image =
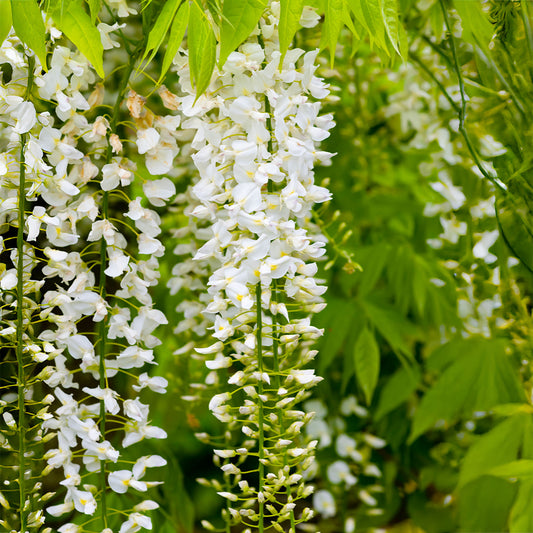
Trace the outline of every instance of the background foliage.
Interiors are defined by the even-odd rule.
[[[300,47],[324,49],[322,72],[334,89],[328,104],[338,125],[324,147],[337,153],[332,166],[319,171],[335,197],[314,216],[330,243],[321,274],[329,285],[328,305],[315,324],[326,332],[319,345],[318,372],[325,378],[314,394],[312,409],[328,408],[319,431],[318,467],[313,483],[335,495],[336,514],[318,513],[316,520],[322,532],[354,531],[383,528],[393,531],[500,531],[523,532],[533,530],[532,366],[531,301],[533,262],[533,125],[533,37],[530,8],[527,1],[339,0],[281,0],[281,47],[286,51],[294,40]],[[141,94],[153,89],[152,80],[173,87],[172,60],[180,46],[187,46],[197,95],[205,90],[213,72],[254,31],[267,0],[144,1],[124,31],[122,44],[136,54],[138,74],[130,84]],[[183,398],[191,381],[204,371],[197,362],[180,357],[180,347],[190,339],[162,327],[163,345],[158,349],[159,371],[171,381],[169,395],[151,399],[155,421],[169,433],[166,442],[146,443],[146,453],[157,453],[170,460],[158,498],[163,512],[153,519],[155,532],[194,531],[201,519],[217,516],[220,503],[214,492],[195,483],[194,478],[214,476],[210,449],[194,438],[194,432],[215,424],[205,405],[190,406]],[[45,65],[50,50],[40,12],[45,10],[68,39],[90,60],[106,86],[117,86],[116,75],[105,68],[97,22],[113,22],[106,1],[92,0],[0,0],[0,40],[6,37],[11,28]],[[169,245],[156,299],[170,318],[179,302],[165,287],[174,259]],[[336,481],[327,468],[341,456],[359,482]],[[320,29],[298,29],[304,5],[314,7],[321,18]],[[348,435],[356,442],[361,458],[338,448],[339,435]],[[191,168],[183,156],[176,185],[184,191]],[[170,213],[165,222],[169,240],[183,221]],[[381,475],[372,474],[367,465],[373,464]]]

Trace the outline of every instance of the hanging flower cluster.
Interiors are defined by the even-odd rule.
[[[423,214],[427,217],[438,216],[442,231],[438,236],[427,240],[428,245],[435,250],[452,247],[471,239],[471,265],[448,259],[444,264],[460,282],[457,314],[461,319],[465,335],[482,335],[490,338],[493,327],[505,326],[506,322],[498,314],[502,304],[500,289],[500,274],[496,256],[490,250],[497,240],[500,233],[497,226],[494,189],[483,176],[482,170],[496,176],[492,160],[506,152],[506,148],[487,133],[482,124],[477,124],[476,136],[481,162],[468,153],[461,139],[457,111],[452,105],[461,103],[460,87],[456,81],[445,78],[439,70],[432,68],[424,73],[440,77],[441,91],[435,98],[435,89],[429,81],[421,82],[417,67],[411,64],[402,66],[398,73],[393,73],[393,79],[405,80],[405,91],[396,91],[384,113],[389,117],[397,116],[400,120],[402,133],[414,135],[409,142],[410,148],[421,152],[436,144],[440,149],[432,152],[418,166],[421,175],[428,178],[430,187],[435,191],[434,201],[426,203]],[[457,179],[466,170],[471,180],[481,179],[485,182],[480,187],[482,194],[475,204],[468,200],[463,190],[464,179]],[[489,284],[484,284],[483,292],[486,297],[489,285],[492,293],[481,301],[475,292],[480,292],[473,282],[479,265],[491,271]],[[419,45],[420,62],[425,65],[438,65],[440,59],[434,50],[426,45]],[[473,99],[469,106],[472,113],[479,113],[479,102]],[[513,257],[508,259],[508,267],[514,266],[519,262]],[[444,283],[440,280],[433,280],[438,287]]]
[[[137,178],[135,164],[126,157],[117,129],[121,106],[136,57],[134,53],[123,69],[121,90],[111,100],[97,84],[95,72],[83,55],[61,46],[54,47],[49,68],[45,73],[33,56],[28,60],[15,36],[8,38],[2,46],[0,53],[12,66],[11,82],[2,84],[1,119],[6,125],[2,133],[8,149],[1,154],[2,226],[8,233],[3,242],[14,267],[0,271],[3,306],[1,335],[16,354],[11,364],[18,367],[16,410],[12,412],[6,402],[14,395],[8,393],[1,398],[5,424],[20,433],[18,448],[3,440],[4,447],[17,451],[19,479],[6,506],[21,494],[20,522],[9,526],[16,529],[38,528],[45,520],[41,505],[21,503],[32,490],[30,462],[45,459],[44,475],[61,468],[63,491],[47,495],[47,513],[56,517],[75,511],[89,516],[83,525],[68,523],[57,529],[63,533],[105,530],[118,520],[120,533],[151,529],[150,517],[142,513],[158,506],[148,499],[136,505],[130,513],[109,510],[105,500],[109,490],[122,494],[132,489],[142,492],[159,483],[143,479],[148,468],[166,465],[166,461],[156,454],[133,459],[122,450],[146,438],[166,438],[166,432],[150,423],[149,406],[140,400],[144,389],[165,393],[166,379],[150,376],[145,365],[155,364],[153,348],[160,343],[153,330],[168,321],[162,312],[154,308],[150,288],[159,282],[158,261],[165,249],[157,237],[161,231],[158,212],[143,206],[144,198],[129,199],[129,185]],[[149,138],[149,147],[139,143],[139,154],[147,153],[146,167],[153,174],[163,174],[169,168],[174,152],[166,153],[166,146],[157,153],[158,139]],[[172,183],[166,178],[143,183],[144,196],[153,206],[161,206],[176,192]],[[112,378],[127,375],[132,391],[122,397]],[[24,433],[36,428],[37,453],[27,451],[29,437]],[[36,387],[42,389],[49,391],[42,402],[31,401]],[[31,419],[24,418],[28,405],[42,407]],[[28,374],[29,362],[41,365],[38,376]],[[107,97],[113,112],[104,114],[110,105],[100,107]],[[17,238],[11,235],[10,227],[17,228]],[[40,281],[31,278],[34,269]],[[50,442],[45,451],[41,443]],[[27,513],[36,506],[37,513]]]
[[[317,262],[324,254],[325,239],[312,222],[312,207],[331,198],[328,190],[315,184],[313,170],[315,163],[328,164],[332,154],[318,150],[318,143],[327,137],[333,123],[331,115],[320,115],[320,100],[328,96],[328,88],[315,74],[317,53],[294,48],[281,58],[277,30],[279,3],[273,1],[261,20],[258,31],[229,58],[204,95],[196,99],[186,54],[176,60],[181,94],[182,128],[194,130],[191,146],[199,177],[185,195],[192,199],[191,227],[201,228],[196,235],[197,247],[185,244],[177,250],[180,255],[196,247],[194,259],[176,268],[171,285],[178,291],[193,270],[208,272],[207,292],[194,309],[193,315],[183,317],[188,326],[210,323],[214,344],[196,349],[211,372],[205,382],[223,390],[211,398],[208,408],[228,429],[222,442],[204,435],[200,437],[218,446],[214,454],[224,473],[224,484],[214,480],[212,484],[227,501],[225,521],[262,531],[269,524],[279,531],[295,531],[296,524],[307,521],[313,514],[308,507],[297,508],[297,502],[311,494],[313,488],[305,486],[301,472],[312,464],[316,441],[305,444],[299,432],[312,415],[295,408],[321,378],[305,367],[314,357],[313,341],[323,333],[310,324],[311,314],[322,309],[324,286],[316,278]]]
[[[44,165],[35,158],[40,149],[34,135],[41,127],[40,121],[48,121],[43,114],[38,115],[30,97],[34,87],[34,59],[29,59],[9,41],[0,48],[1,61],[12,66],[10,76],[3,72],[0,93],[0,134],[3,150],[0,155],[0,252],[2,259],[0,266],[0,340],[4,352],[0,366],[0,410],[2,414],[0,443],[5,459],[0,466],[0,478],[4,482],[0,489],[0,505],[7,511],[0,525],[5,530],[38,530],[44,521],[42,487],[38,474],[40,462],[39,453],[45,440],[39,424],[34,425],[33,418],[46,421],[48,405],[53,398],[42,395],[35,377],[37,364],[57,353],[54,345],[37,339],[31,324],[38,318],[39,306],[34,296],[39,293],[44,284],[39,275],[37,255],[39,251],[32,243],[41,221],[58,226],[59,220],[46,214],[46,208],[35,207],[31,216],[31,204],[37,197]]]

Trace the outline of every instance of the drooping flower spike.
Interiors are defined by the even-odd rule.
[[[277,32],[279,2],[271,2],[260,23],[258,32],[230,56],[220,72],[216,72],[206,93],[196,100],[185,53],[177,62],[181,96],[182,128],[194,130],[192,158],[200,176],[186,194],[194,201],[190,216],[203,230],[196,235],[197,247],[193,262],[209,273],[207,293],[200,316],[211,324],[213,344],[197,348],[210,372],[206,382],[219,390],[209,401],[209,409],[228,429],[223,440],[201,436],[216,445],[215,457],[223,472],[224,482],[210,482],[227,501],[224,517],[230,526],[238,523],[261,531],[271,525],[280,531],[294,531],[297,524],[309,520],[313,511],[297,502],[308,497],[313,490],[304,483],[303,472],[312,464],[315,442],[305,443],[299,432],[312,415],[298,409],[298,405],[308,394],[308,390],[321,379],[306,365],[314,358],[313,341],[323,333],[309,323],[312,314],[323,308],[324,284],[316,279],[317,263],[324,253],[325,239],[312,221],[313,205],[330,200],[328,189],[315,184],[313,168],[316,163],[328,164],[332,154],[318,150],[318,143],[327,137],[333,124],[331,115],[320,115],[320,101],[330,93],[323,81],[315,76],[317,51],[289,50],[282,62]]]
[[[2,118],[7,149],[1,157],[5,163],[0,186],[7,191],[1,205],[13,268],[0,273],[2,305],[2,336],[12,344],[14,358],[5,363],[19,367],[15,385],[1,383],[2,390],[12,385],[19,390],[13,403],[10,393],[1,395],[1,405],[16,446],[2,442],[12,450],[19,463],[8,467],[19,473],[17,481],[7,481],[10,499],[0,498],[7,510],[18,497],[20,504],[8,529],[39,531],[48,516],[58,517],[76,512],[88,516],[83,525],[64,524],[57,531],[103,531],[112,520],[121,533],[151,527],[150,517],[142,513],[158,506],[149,500],[134,507],[125,502],[126,511],[110,511],[105,503],[110,491],[120,494],[133,490],[143,493],[159,482],[144,480],[148,468],[164,466],[166,460],[156,455],[132,458],[122,450],[146,438],[166,438],[166,432],[150,423],[149,406],[141,401],[144,389],[165,393],[166,379],[150,376],[145,366],[155,364],[153,350],[161,341],[153,334],[156,327],[167,322],[165,315],[154,307],[149,288],[158,283],[158,259],[165,249],[158,239],[160,216],[142,203],[162,206],[175,192],[168,179],[144,182],[144,199],[129,200],[125,213],[118,210],[128,196],[128,186],[137,178],[135,165],[124,152],[117,128],[129,78],[137,58],[133,55],[123,74],[123,88],[115,97],[112,116],[106,114],[108,107],[101,107],[104,88],[95,88],[96,76],[93,67],[80,53],[55,45],[46,73],[31,54],[25,53],[14,35],[3,42],[0,53],[13,61],[12,81],[3,84]],[[57,468],[64,474],[59,486],[40,500],[41,480]],[[132,390],[124,398],[114,379],[119,373],[127,376]],[[150,173],[161,174],[164,170],[146,164]],[[30,373],[35,364],[42,364],[38,375]],[[14,240],[9,231],[10,226],[17,230]],[[41,280],[32,279],[33,269]]]

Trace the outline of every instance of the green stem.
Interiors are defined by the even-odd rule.
[[[24,509],[26,496],[25,491],[25,450],[26,439],[25,400],[24,395],[26,384],[23,357],[23,337],[24,319],[23,315],[24,295],[24,284],[23,280],[24,268],[24,257],[22,252],[24,243],[24,229],[25,219],[24,215],[25,205],[25,180],[24,149],[26,141],[26,135],[22,134],[20,141],[19,199],[17,243],[18,256],[17,259],[17,320],[16,343],[16,354],[18,370],[18,406],[19,418],[18,422],[19,438],[19,477],[20,515],[21,531],[26,531],[26,524],[27,514]]]
[[[262,316],[261,293],[261,284],[259,281],[256,286],[256,318],[257,322],[256,339],[257,348],[258,368],[260,375],[258,385],[259,396],[263,394],[263,383],[262,378],[264,367],[263,363],[262,342]],[[258,472],[259,476],[258,489],[259,493],[263,493],[264,483],[264,466],[263,462],[264,458],[264,411],[262,398],[259,397],[258,405],[259,411],[258,418],[259,432],[258,449],[259,459]],[[259,520],[258,527],[260,533],[264,533],[264,496],[259,502]]]
[[[272,315],[273,358],[274,384],[279,391],[281,384],[279,372],[280,368],[279,361],[279,344],[277,332],[277,315]],[[273,133],[270,101],[265,94],[265,111],[268,115],[266,121],[266,126],[269,132],[270,136],[268,140],[268,151],[272,155],[273,147],[272,139]],[[277,413],[279,421],[281,433],[284,433],[285,427],[283,413],[283,409],[278,409]],[[278,285],[275,279],[272,282],[272,301],[276,304],[278,303],[277,296]],[[294,511],[290,510],[290,515],[291,533],[295,533],[295,522]],[[273,182],[269,180],[267,187],[269,193],[273,193]],[[288,483],[286,486],[287,499],[291,493],[291,488]],[[284,457],[284,467],[288,464],[286,451]]]
[[[444,86],[430,69],[423,62],[416,54],[410,52],[409,57],[422,68],[422,69],[433,81],[454,110],[458,113],[460,125],[459,126],[459,131],[463,137],[469,152],[475,164],[484,177],[490,181],[495,186],[502,190],[504,190],[501,183],[490,174],[487,171],[483,166],[481,161],[472,143],[466,128],[464,117],[464,107],[456,104],[451,97]]]
[[[447,11],[443,0],[440,0],[440,4],[446,27],[450,40],[450,46],[452,54],[454,66],[458,80],[461,97],[461,107],[459,112],[460,128],[464,128],[464,123],[466,116],[466,97],[463,78],[457,55],[456,46]]]
[[[277,329],[277,315],[272,315],[272,322],[273,348],[273,355],[274,385],[278,390],[281,386],[280,372],[280,350]],[[283,411],[280,407],[277,412],[280,428],[282,435],[285,431],[285,425],[284,420]],[[278,303],[277,294],[278,286],[277,281],[275,278],[272,282],[272,301],[276,304]],[[294,511],[291,509],[289,513],[291,526],[290,533],[295,533],[295,520]],[[292,492],[291,487],[287,482],[286,489],[287,501]],[[284,454],[284,466],[288,465],[287,451]]]
[[[142,41],[130,56],[130,60],[122,78],[117,97],[114,105],[110,123],[110,132],[115,133],[119,117],[120,106],[124,98],[127,87],[139,53],[144,45],[144,41]],[[108,333],[108,317],[106,316],[99,324],[99,372],[100,376],[99,383],[101,389],[105,389],[107,384],[105,360],[107,347]],[[105,268],[107,253],[107,243],[102,236],[100,243],[100,266],[98,291],[103,300],[107,298]],[[107,528],[107,510],[106,491],[107,487],[106,478],[106,460],[101,460],[100,474],[101,494],[101,520],[103,528]],[[100,431],[104,440],[106,433],[106,413],[104,400],[100,400]],[[107,191],[104,191],[102,199],[102,219],[108,220],[108,210],[109,196]],[[106,165],[112,161],[112,147],[108,141],[105,160]]]
[[[20,140],[19,182],[18,197],[17,262],[17,288],[16,292],[17,306],[16,351],[17,366],[18,406],[19,418],[18,422],[19,460],[19,476],[18,480],[19,488],[19,506],[21,531],[25,532],[27,525],[26,493],[25,473],[26,467],[26,424],[25,401],[26,378],[23,345],[24,337],[23,333],[24,327],[24,255],[23,251],[24,243],[25,209],[25,198],[26,172],[24,158],[24,151],[27,135],[22,133]],[[34,57],[28,57],[28,78],[25,99],[28,100],[32,89],[33,79]]]
[[[106,388],[106,372],[105,363],[107,336],[107,317],[104,318],[99,325],[99,353],[100,359],[99,363],[100,387],[102,389]],[[102,490],[101,497],[101,519],[103,528],[107,528],[106,475],[106,461],[101,459],[100,476],[100,481]],[[100,243],[100,260],[99,293],[104,301],[106,298],[106,287],[104,267],[106,260],[106,243],[103,237]],[[106,433],[106,415],[105,404],[103,400],[100,401],[100,431],[104,440]],[[104,192],[102,206],[102,217],[106,220],[108,213],[108,201],[107,192]]]

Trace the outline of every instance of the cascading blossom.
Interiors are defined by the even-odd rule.
[[[35,57],[27,60],[16,37],[5,40],[0,51],[13,62],[13,82],[2,85],[0,117],[8,125],[1,134],[9,139],[8,150],[0,155],[3,197],[0,214],[3,221],[18,228],[17,247],[9,246],[14,269],[0,270],[1,299],[13,307],[12,316],[3,312],[2,337],[11,339],[19,370],[32,362],[46,364],[27,386],[20,377],[31,380],[19,372],[18,416],[6,411],[3,418],[21,433],[17,452],[24,475],[30,479],[33,461],[43,460],[25,451],[25,428],[36,424],[23,418],[26,402],[39,407],[36,443],[50,442],[44,455],[45,466],[43,476],[60,467],[65,477],[59,484],[64,487],[46,508],[48,515],[61,516],[74,510],[92,516],[83,527],[83,531],[107,529],[106,494],[111,490],[120,494],[132,489],[143,493],[158,482],[143,480],[148,468],[164,466],[167,461],[156,455],[125,459],[122,450],[146,438],[166,438],[166,432],[150,423],[149,406],[141,401],[143,388],[163,394],[167,385],[165,378],[148,376],[146,364],[155,364],[153,350],[160,342],[153,332],[159,325],[169,323],[162,312],[154,308],[149,288],[158,283],[158,259],[165,251],[157,237],[161,231],[158,212],[143,206],[140,198],[128,200],[128,186],[136,179],[136,165],[122,153],[122,144],[115,130],[125,92],[119,92],[112,117],[98,113],[105,95],[101,86],[89,94],[97,79],[89,62],[79,53],[62,46],[54,46],[48,71],[44,73]],[[151,529],[151,519],[142,513],[158,506],[148,499],[123,515],[119,533]],[[153,206],[163,206],[176,190],[166,177],[143,183],[144,195]],[[114,388],[113,377],[122,372],[131,377],[133,394],[126,400]],[[37,514],[21,512],[20,528],[37,528],[46,520],[41,507]],[[153,175],[166,172],[154,155],[158,141],[147,151],[147,168]],[[24,486],[22,473],[16,490],[28,497],[28,510],[39,488]],[[33,388],[43,383],[51,390],[44,400],[32,402]],[[57,528],[61,533],[82,531],[82,526],[69,523]],[[125,87],[134,65],[134,56],[124,74]],[[119,214],[125,198],[129,201],[127,213]],[[30,279],[34,268],[42,276],[40,281]],[[131,234],[137,235],[137,246],[131,245]],[[161,133],[165,148],[172,143]],[[118,429],[124,430],[121,442],[116,434]],[[2,396],[0,408],[7,404]]]
[[[334,124],[331,115],[320,115],[320,101],[330,93],[323,81],[315,76],[317,51],[290,50],[281,58],[277,30],[279,2],[272,2],[261,20],[257,34],[230,55],[222,70],[215,74],[206,93],[197,99],[191,83],[187,55],[176,58],[181,96],[182,128],[194,130],[192,158],[200,176],[187,193],[194,200],[190,215],[202,229],[195,238],[204,242],[197,246],[193,261],[209,273],[207,297],[202,298],[200,316],[209,322],[214,344],[195,350],[204,357],[209,373],[207,384],[222,384],[224,391],[214,395],[208,404],[212,413],[231,430],[214,454],[224,473],[224,483],[211,482],[226,501],[225,521],[261,530],[269,524],[279,531],[294,531],[297,524],[308,520],[313,514],[309,508],[296,507],[297,501],[310,495],[313,488],[305,486],[301,472],[312,463],[316,441],[305,445],[299,430],[313,416],[295,408],[319,379],[312,370],[303,367],[316,356],[311,343],[323,333],[309,323],[312,314],[323,308],[324,285],[316,278],[317,262],[325,253],[325,240],[312,220],[313,205],[330,200],[329,190],[315,184],[313,168],[316,163],[328,164],[332,154],[317,149]],[[188,275],[193,267],[187,266],[170,282],[179,288],[184,285],[180,275]],[[280,524],[289,521],[289,530]]]

